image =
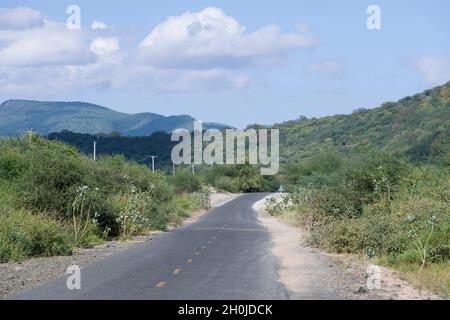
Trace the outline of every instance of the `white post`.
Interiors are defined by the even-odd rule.
[[[93,157],[95,163],[96,160],[96,141],[94,141],[93,148]]]
[[[155,172],[155,164],[154,159],[158,156],[151,156],[152,160],[152,172]]]

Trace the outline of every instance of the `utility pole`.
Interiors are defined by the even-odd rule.
[[[28,136],[29,140],[31,140],[31,138],[32,138],[34,134],[33,129],[28,129],[25,131],[27,136]]]
[[[148,156],[151,157],[152,161],[152,172],[155,172],[155,164],[154,159],[158,157],[156,156]]]
[[[95,163],[96,160],[96,141],[94,141],[93,146],[93,157]]]

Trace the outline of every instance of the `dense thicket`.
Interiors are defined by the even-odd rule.
[[[110,237],[129,237],[137,233],[152,229],[165,229],[169,223],[177,222],[190,211],[206,206],[201,195],[186,193],[201,191],[199,185],[194,189],[175,188],[161,172],[152,173],[147,167],[127,160],[122,156],[102,156],[95,162],[90,158],[80,153],[71,146],[32,135],[19,139],[0,140],[0,261],[5,261],[40,255],[68,254],[74,246],[88,246]]]

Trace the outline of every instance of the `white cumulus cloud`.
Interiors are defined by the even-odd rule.
[[[44,19],[40,12],[30,8],[24,7],[19,7],[15,8],[0,8],[0,30],[22,30],[42,26],[44,23]]]
[[[88,62],[92,62],[95,58],[89,50],[89,40],[81,30],[70,30],[66,28],[65,24],[47,21],[43,25],[39,27],[31,29],[15,31],[7,30],[0,30],[0,65],[7,66],[37,66],[62,65],[83,64]]]
[[[264,65],[278,63],[290,52],[294,50],[312,48],[317,44],[317,40],[312,36],[304,25],[298,25],[296,31],[291,33],[285,33],[276,25],[268,25],[252,33],[247,32],[245,27],[232,17],[225,15],[220,8],[207,8],[201,11],[193,13],[189,12],[179,16],[170,17],[164,22],[155,27],[145,39],[140,43],[139,48],[140,57],[149,64],[160,67],[175,68],[203,69],[214,68],[231,68]]]
[[[99,38],[95,38],[91,44],[90,49],[93,52],[98,55],[103,55],[110,54],[119,50],[120,49],[119,42],[117,37],[97,37]]]
[[[21,7],[12,9],[0,9],[0,94],[38,97],[43,93],[66,92],[108,88],[121,89],[165,91],[171,92],[203,90],[221,90],[245,88],[252,81],[245,72],[247,68],[255,68],[268,65],[272,66],[284,61],[291,52],[312,48],[318,43],[304,25],[297,25],[295,31],[286,33],[279,26],[273,24],[265,26],[253,32],[248,32],[244,25],[218,8],[207,8],[199,12],[188,12],[178,16],[170,17],[158,25],[140,42],[133,44],[130,39],[121,40],[117,33],[103,22],[96,20],[88,27],[77,30],[69,30],[64,23],[45,19],[39,11]],[[125,42],[127,47],[121,48]]]

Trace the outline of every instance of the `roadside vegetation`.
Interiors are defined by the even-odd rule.
[[[332,252],[360,254],[402,271],[405,275],[446,296],[450,294],[450,83],[394,102],[388,102],[373,110],[359,109],[352,114],[309,119],[305,117],[273,126],[280,129],[281,170],[278,176],[261,177],[257,167],[249,165],[196,165],[194,176],[189,165],[176,167],[176,174],[172,177],[171,148],[170,134],[158,132],[148,137],[122,137],[118,133],[91,135],[65,132],[49,134],[48,139],[32,135],[22,138],[0,140],[0,262],[24,259],[28,257],[70,254],[74,247],[87,247],[111,238],[125,239],[152,230],[164,230],[171,224],[178,224],[192,212],[210,206],[207,186],[233,193],[275,191],[282,185],[290,195],[281,202],[268,201],[270,214],[286,217],[307,230],[310,243]],[[148,168],[150,151],[158,155],[157,172],[153,174]],[[93,141],[97,141],[100,159],[95,162],[87,156],[91,151]]]
[[[145,164],[128,160],[122,155],[103,155],[95,162],[89,156],[78,151],[77,147],[31,134],[22,138],[12,138],[0,140],[0,262],[5,262],[39,256],[66,255],[71,253],[75,247],[90,247],[108,239],[128,239],[135,235],[142,234],[152,230],[165,230],[170,225],[180,223],[192,213],[209,207],[209,187],[233,193],[273,190],[279,186],[274,178],[265,178],[260,175],[258,168],[248,165],[224,166],[196,166],[196,175],[192,174],[190,167],[178,167],[175,176],[159,171],[152,173]]]
[[[163,132],[156,132],[149,136],[143,137],[138,137],[122,136],[116,132],[108,134],[99,134],[95,135],[75,133],[67,131],[56,133],[51,133],[46,137],[50,140],[54,140],[66,143],[75,147],[85,154],[91,154],[94,141],[97,141],[97,154],[104,155],[113,155],[118,154],[123,155],[126,159],[137,162],[144,165],[151,166],[151,158],[145,156],[150,152],[158,155],[156,162],[156,168],[168,175],[172,175],[173,170],[171,158],[171,153],[172,149],[178,142],[171,141],[171,135]],[[280,185],[275,177],[261,176],[257,167],[249,165],[195,165],[195,178],[192,174],[192,169],[190,165],[180,165],[175,168],[177,173],[175,178],[168,178],[174,185],[188,191],[196,191],[201,184],[206,184],[215,188],[233,193],[242,192],[274,191],[278,189]]]
[[[78,152],[76,148],[65,144],[48,140],[35,135],[29,135],[23,138],[15,138],[0,140],[0,262],[25,259],[30,257],[60,255],[69,255],[75,247],[89,247],[108,239],[117,238],[124,239],[153,230],[165,230],[170,224],[178,224],[193,212],[209,207],[209,194],[201,184],[192,183],[176,184],[160,172],[152,173],[147,167],[127,160],[121,156],[103,156],[95,162],[90,158]]]
[[[279,178],[290,196],[283,201],[268,203],[272,214],[279,215],[306,229],[311,243],[331,252],[361,254],[380,263],[401,270],[405,276],[445,296],[450,297],[450,81],[448,83],[402,99],[397,102],[388,102],[375,109],[357,109],[352,114],[309,119],[304,117],[274,126],[280,129],[281,135],[283,165]]]
[[[448,156],[431,163],[419,165],[411,163],[406,157],[377,151],[366,151],[350,156],[344,156],[334,152],[325,152],[317,156],[287,168],[285,178],[291,193],[281,201],[268,201],[270,214],[287,216],[296,223],[307,230],[309,243],[332,252],[361,254],[402,271],[409,277],[413,278],[445,296],[450,295],[450,164]]]

